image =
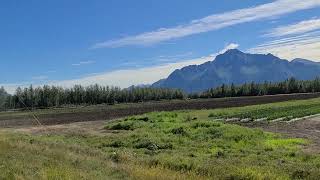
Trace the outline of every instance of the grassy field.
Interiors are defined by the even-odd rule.
[[[84,133],[49,134],[35,135],[23,134],[1,131],[0,136],[0,179],[148,179],[320,179],[320,155],[307,153],[301,150],[310,143],[306,139],[286,138],[278,134],[268,133],[258,129],[251,129],[214,120],[217,117],[224,117],[259,118],[266,117],[273,119],[289,115],[296,117],[318,113],[319,99],[295,101],[237,108],[210,110],[164,112],[149,113],[141,116],[135,116],[111,122],[106,123],[104,132],[99,135],[92,135]]]

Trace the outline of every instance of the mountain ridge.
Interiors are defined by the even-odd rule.
[[[293,77],[302,80],[307,80],[312,79],[320,75],[320,63],[300,58],[294,59],[292,62],[285,59],[282,59],[272,54],[255,54],[245,53],[237,49],[231,49],[222,54],[216,56],[214,60],[198,65],[190,65],[174,71],[166,78],[158,81],[151,85],[153,87],[176,88],[186,91],[184,92],[199,92],[225,84],[229,84],[233,83],[237,85],[253,81],[258,83],[265,81],[275,82],[284,80]]]

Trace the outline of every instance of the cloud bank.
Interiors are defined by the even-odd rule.
[[[312,8],[320,6],[320,0],[278,0],[271,3],[263,4],[255,7],[240,9],[219,14],[215,14],[199,19],[194,20],[184,25],[180,25],[175,27],[169,28],[162,28],[158,30],[147,32],[133,36],[130,36],[118,39],[98,43],[92,46],[92,48],[114,48],[133,45],[150,45],[162,42],[197,34],[211,31],[234,25],[238,24],[243,23],[271,18],[290,13],[298,11]]]
[[[314,18],[310,19],[294,23],[294,24],[285,25],[274,28],[268,31],[268,33],[263,35],[265,37],[272,37],[272,40],[268,41],[248,50],[249,52],[256,53],[271,53],[281,58],[291,60],[297,58],[302,58],[320,62],[320,18]]]
[[[293,35],[301,34],[311,32],[316,30],[320,30],[320,18],[316,18],[318,19],[312,19],[299,22],[294,24],[283,26],[278,27],[274,29],[270,30],[271,31],[264,36],[271,37],[277,37]]]
[[[256,53],[271,53],[279,57],[286,59],[291,60],[295,58],[303,58],[311,60],[320,62],[320,31],[316,31],[316,32],[307,33],[302,35],[298,35],[285,38],[282,38],[264,43],[257,46],[248,50],[249,52]]]

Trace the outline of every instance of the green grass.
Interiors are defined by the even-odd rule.
[[[0,132],[0,179],[282,179],[320,179],[320,154],[307,154],[301,149],[311,143],[303,139],[293,138],[285,138],[280,135],[265,132],[259,129],[251,129],[214,120],[217,117],[250,117],[254,118],[267,117],[276,118],[286,116],[299,108],[305,108],[308,114],[314,112],[309,109],[316,109],[319,99],[303,101],[295,101],[237,108],[210,110],[163,112],[157,112],[127,118],[107,123],[104,128],[105,132],[100,135],[92,135],[81,133],[75,133],[56,135],[33,135],[13,133],[4,131]],[[274,107],[274,113],[269,109]],[[281,108],[283,112],[275,110]],[[294,116],[302,116],[301,113]]]
[[[106,154],[86,146],[81,146],[74,143],[72,144],[67,144],[56,137],[34,137],[26,135],[7,133],[1,133],[0,140],[0,179],[75,179],[79,178],[84,179],[89,179],[93,177],[101,179],[106,175],[110,175],[110,178],[119,179],[126,176],[125,174],[120,172],[111,166],[110,161],[106,161],[108,158]]]
[[[320,168],[320,156],[305,155],[300,148],[308,143],[302,139],[287,139],[275,134],[267,133],[257,129],[250,129],[234,125],[226,124],[198,116],[210,111],[184,111],[186,112],[156,113],[152,113],[148,114],[148,121],[140,121],[141,117],[133,117],[118,121],[109,124],[104,128],[112,132],[117,134],[102,147],[107,151],[111,150],[118,153],[120,163],[122,154],[129,152],[136,155],[133,162],[139,162],[143,164],[147,164],[149,167],[158,166],[175,171],[184,172],[188,172],[205,177],[239,179],[261,179],[265,178],[274,179],[287,179],[298,178],[303,175],[306,178],[313,178],[320,177],[320,173],[317,168]],[[124,127],[123,129],[117,127]]]
[[[320,113],[320,98],[308,100],[290,101],[278,103],[274,103],[261,105],[250,106],[226,109],[219,109],[211,111],[208,117],[215,118],[220,119],[220,118],[224,119],[231,118],[239,118],[244,119],[249,118],[254,120],[257,119],[266,118],[269,120],[274,120],[280,118],[286,118],[283,120],[290,120],[295,118],[299,118]]]

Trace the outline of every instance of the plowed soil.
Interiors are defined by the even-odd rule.
[[[320,97],[320,93],[314,93],[310,94],[301,94],[279,95],[265,96],[249,97],[229,98],[211,99],[189,100],[174,101],[154,102],[141,103],[115,107],[109,106],[94,108],[90,107],[90,111],[85,110],[82,112],[78,110],[76,111],[65,111],[57,113],[42,113],[36,114],[39,120],[42,125],[53,125],[66,124],[76,122],[80,122],[104,120],[110,120],[118,118],[146,113],[148,112],[159,111],[185,110],[192,109],[210,109],[232,107],[236,107],[269,103],[286,101],[291,100],[298,100],[315,98]],[[0,127],[6,127],[29,126],[38,125],[38,124],[30,112],[22,116],[21,115],[17,116],[13,113],[9,115],[0,115]]]

